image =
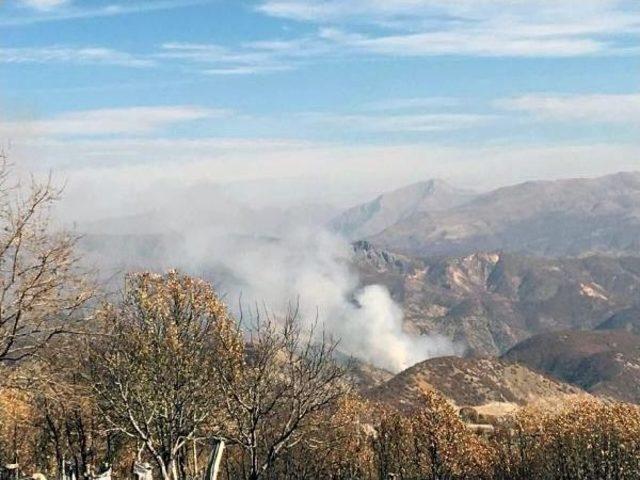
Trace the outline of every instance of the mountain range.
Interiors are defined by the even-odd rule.
[[[532,401],[554,401],[562,396],[582,394],[640,403],[640,232],[640,173],[622,173],[599,178],[529,182],[482,193],[455,188],[440,180],[421,182],[384,194],[333,217],[328,226],[351,241],[350,256],[342,257],[341,243],[321,242],[294,256],[316,267],[332,273],[346,262],[360,283],[354,288],[377,284],[386,286],[403,313],[403,330],[416,334],[440,334],[450,339],[465,352],[463,358],[447,357],[426,360],[396,375],[358,360],[352,376],[358,388],[371,397],[402,407],[410,406],[418,393],[435,388],[460,408],[472,407],[479,416],[500,416]],[[120,269],[169,267],[162,262],[214,260],[236,253],[222,277],[234,278],[233,263],[243,261],[243,251],[280,243],[297,223],[325,222],[332,209],[300,206],[289,212],[254,209],[221,196],[200,191],[168,210],[160,208],[146,214],[120,217],[90,224],[81,246],[94,257],[102,257]],[[323,247],[336,248],[336,252],[317,251]],[[259,268],[284,268],[266,263]],[[349,289],[350,280],[339,277]]]
[[[500,251],[541,256],[582,256],[594,254],[620,255],[640,253],[640,173],[621,173],[593,179],[571,179],[551,181],[534,181],[475,195],[459,191],[440,181],[420,183],[382,195],[371,202],[350,209],[333,220],[332,227],[351,238],[366,239],[378,246],[400,253],[422,256],[447,255],[465,255],[480,251]]]
[[[368,395],[402,407],[411,406],[420,392],[432,389],[442,392],[456,407],[471,408],[481,417],[505,415],[531,401],[555,401],[563,395],[587,394],[640,404],[640,173],[622,173],[599,178],[530,182],[475,195],[464,192],[454,198],[444,182],[424,182],[382,195],[371,202],[348,210],[331,223],[332,227],[357,240],[353,244],[353,264],[364,284],[384,284],[403,309],[405,330],[421,334],[442,334],[467,347],[465,358],[445,357],[424,361],[371,388]],[[404,213],[394,217],[380,207],[387,205]],[[411,196],[416,190],[429,192],[427,198]]]
[[[373,387],[366,393],[370,398],[390,404],[403,409],[410,409],[419,403],[420,395],[428,391],[437,390],[459,408],[472,408],[478,413],[485,416],[496,417],[511,413],[521,406],[534,401],[555,401],[564,396],[585,393],[582,389],[538,372],[524,365],[506,360],[494,358],[470,358],[442,357],[424,361],[400,373],[383,383]]]

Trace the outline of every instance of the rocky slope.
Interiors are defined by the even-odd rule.
[[[476,197],[459,205],[448,208],[417,210],[408,216],[396,218],[386,216],[389,226],[378,234],[373,229],[354,230],[375,244],[394,251],[415,255],[465,255],[473,252],[498,250],[542,256],[582,256],[590,254],[640,254],[640,173],[621,173],[600,178],[531,182],[499,189]]]
[[[551,259],[526,257],[505,253],[475,253],[467,256],[425,259],[406,256],[382,250],[365,241],[354,244],[354,262],[364,284],[380,283],[387,286],[395,300],[402,305],[405,316],[405,328],[416,333],[440,333],[467,346],[469,354],[486,355],[499,355],[526,338],[542,332],[570,329],[593,329],[616,313],[624,310],[635,304],[640,293],[640,258],[614,258],[597,256],[578,259]]]

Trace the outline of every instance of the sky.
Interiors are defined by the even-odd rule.
[[[12,159],[38,171],[52,170],[70,182],[72,191],[108,198],[114,192],[138,195],[151,185],[209,182],[261,187],[266,197],[279,190],[298,191],[286,197],[348,205],[378,191],[437,176],[467,187],[487,188],[530,179],[597,175],[640,168],[640,3],[632,0],[0,0],[0,141]]]

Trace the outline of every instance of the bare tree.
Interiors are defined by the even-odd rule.
[[[0,365],[12,361],[18,361],[33,355],[55,336],[73,329],[72,323],[76,314],[93,294],[86,277],[78,269],[79,258],[73,253],[78,238],[65,232],[51,233],[50,208],[58,200],[60,191],[53,187],[50,177],[45,183],[39,183],[32,179],[28,188],[23,188],[13,180],[12,170],[7,164],[4,156],[0,155]]]
[[[245,363],[239,375],[229,376],[223,371],[219,371],[225,398],[225,405],[230,421],[228,436],[232,443],[240,447],[241,453],[233,478],[243,476],[252,480],[274,477],[273,468],[284,453],[296,446],[316,429],[314,423],[322,417],[318,414],[333,407],[348,391],[344,370],[334,362],[333,355],[337,344],[321,333],[317,335],[313,328],[305,332],[300,323],[297,310],[290,310],[284,319],[258,318],[250,332]]]
[[[223,372],[225,378],[233,378],[241,363],[243,344],[225,306],[206,282],[171,272],[164,275],[143,273],[129,275],[126,280],[123,304],[117,307],[106,306],[100,314],[108,329],[108,336],[96,337],[91,346],[91,377],[102,413],[111,428],[135,440],[157,465],[164,479],[176,479],[180,476],[178,462],[186,447],[206,431],[210,433],[223,423],[218,417],[221,394],[216,372]]]
[[[103,434],[105,429],[99,414],[91,385],[87,383],[83,374],[86,370],[85,345],[88,338],[84,336],[62,336],[55,339],[46,350],[38,354],[38,361],[29,363],[23,374],[30,377],[31,381],[27,388],[31,396],[34,408],[34,422],[41,431],[40,450],[40,457],[48,460],[50,464],[45,471],[61,476],[64,463],[75,472],[77,478],[87,478],[91,473],[92,467],[105,460],[112,461],[112,436]]]

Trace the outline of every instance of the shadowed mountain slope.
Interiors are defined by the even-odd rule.
[[[600,331],[569,331],[548,333],[533,337],[519,344],[506,353],[503,358],[551,375],[560,380],[579,386],[592,394],[635,403],[640,402],[640,336],[623,330],[602,330]]]

